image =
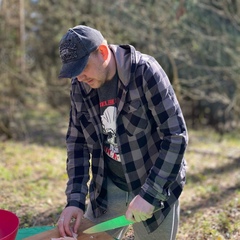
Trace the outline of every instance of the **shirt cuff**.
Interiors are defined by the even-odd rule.
[[[86,206],[85,208],[85,204],[83,204],[75,200],[71,200],[73,201],[69,201],[66,206],[67,207],[72,206],[77,207],[83,210],[84,213]]]
[[[149,203],[157,208],[162,208],[163,204],[161,200],[157,199],[144,191],[145,190],[141,189],[139,195],[145,200]]]

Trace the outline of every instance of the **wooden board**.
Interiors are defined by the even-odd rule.
[[[86,219],[83,219],[81,223],[80,227],[78,231],[78,240],[112,240],[113,238],[108,234],[104,232],[100,233],[90,234],[84,234],[81,232],[95,224]],[[57,228],[55,228],[42,233],[40,233],[35,235],[24,239],[25,240],[51,240],[51,238],[56,238],[61,237]]]

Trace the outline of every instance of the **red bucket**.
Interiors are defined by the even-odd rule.
[[[0,209],[0,240],[15,240],[19,226],[19,220],[17,216],[13,213],[9,211]]]

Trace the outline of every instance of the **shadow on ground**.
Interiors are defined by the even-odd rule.
[[[189,217],[193,216],[197,212],[201,209],[206,209],[211,207],[215,207],[225,203],[228,200],[233,198],[236,192],[240,190],[240,182],[236,180],[236,183],[228,187],[221,187],[218,191],[209,193],[207,197],[200,198],[196,201],[189,202],[187,206],[182,207],[181,212],[181,222],[187,222]],[[214,178],[220,178],[219,176],[223,175],[227,173],[235,172],[240,170],[240,156],[235,156],[233,157],[227,157],[228,161],[227,163],[218,167],[214,168],[205,168],[201,171],[195,174],[188,173],[187,178],[187,182],[195,185],[204,186],[208,187],[205,182],[207,179]],[[196,152],[203,155],[203,159],[206,159],[206,155],[210,153],[202,152]],[[215,154],[217,158],[221,154],[216,154]],[[224,178],[221,180],[224,181]],[[215,153],[211,153],[211,155],[213,154]]]

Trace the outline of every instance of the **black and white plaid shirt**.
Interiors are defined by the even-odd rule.
[[[139,52],[129,45],[109,45],[115,56],[119,78],[117,100],[118,104],[117,117],[117,139],[119,151],[129,190],[140,195],[151,204],[159,206],[162,201],[165,208],[155,213],[153,217],[144,223],[149,232],[154,231],[169,212],[172,206],[179,197],[185,183],[186,165],[184,157],[188,139],[186,126],[182,112],[172,87],[166,74],[156,60],[152,57]],[[97,218],[107,210],[107,182],[105,164],[103,160],[103,136],[98,95],[96,89],[91,89],[87,84],[78,82],[77,79],[72,79],[71,100],[71,108],[69,126],[66,138],[68,155],[67,166],[67,171],[69,178],[66,191],[68,206],[77,206],[85,211],[85,202],[88,191],[89,169],[91,169],[90,199],[94,210],[94,214]]]

